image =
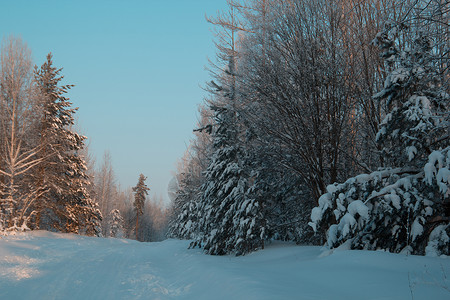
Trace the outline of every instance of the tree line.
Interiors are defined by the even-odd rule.
[[[211,61],[211,80],[206,87],[210,95],[200,109],[200,118],[196,134],[177,170],[178,187],[169,228],[170,236],[192,240],[191,247],[201,247],[208,254],[244,254],[264,247],[265,242],[273,239],[290,240],[300,243],[325,244],[332,248],[345,244],[357,249],[386,249],[393,252],[406,251],[417,254],[449,254],[450,219],[449,85],[448,0],[407,1],[389,0],[354,1],[296,0],[260,0],[238,1],[228,0],[228,9],[207,20],[216,27],[217,60]]]
[[[147,178],[141,174],[135,187],[127,188],[123,188],[118,181],[116,177],[110,153],[106,151],[97,169],[91,157],[90,162],[92,172],[91,177],[93,180],[91,193],[93,194],[104,217],[101,222],[102,236],[134,239],[145,242],[161,241],[165,239],[169,210],[165,205],[163,199],[155,197],[149,200],[148,193],[149,189],[146,183]]]
[[[143,241],[158,240],[164,235],[166,210],[161,203],[146,202],[148,189],[145,184],[145,177],[141,175],[138,185],[126,192],[122,191],[116,185],[110,157],[106,154],[102,165],[98,170],[85,144],[86,138],[75,130],[75,114],[78,108],[73,108],[67,94],[74,85],[63,85],[62,69],[54,66],[52,54],[48,54],[44,63],[39,67],[33,65],[29,48],[21,39],[11,36],[3,41],[0,53],[1,58],[0,67],[0,232],[40,229],[98,236],[128,237]]]

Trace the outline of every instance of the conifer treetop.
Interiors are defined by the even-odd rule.
[[[138,182],[136,186],[132,188],[132,189],[134,193],[135,200],[134,205],[139,215],[143,215],[143,209],[145,200],[149,190],[150,190],[145,183],[146,177],[142,174],[140,174]]]

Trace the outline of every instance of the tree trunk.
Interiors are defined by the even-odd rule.
[[[136,222],[135,233],[136,239],[138,242],[138,226],[139,222],[138,224],[139,214],[137,214]]]

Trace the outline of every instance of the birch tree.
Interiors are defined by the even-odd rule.
[[[112,164],[111,154],[107,151],[106,151],[103,156],[102,164],[99,169],[96,173],[95,183],[96,199],[99,205],[100,210],[102,213],[102,215],[109,216],[111,211],[118,206],[118,189]],[[102,227],[103,233],[106,237],[109,231],[107,228],[110,220],[104,219],[102,223]]]
[[[0,171],[1,223],[1,227],[8,228],[27,227],[27,221],[35,213],[31,209],[33,203],[44,193],[43,189],[27,185],[26,179],[31,170],[41,163],[43,159],[37,156],[42,149],[38,146],[33,146],[27,136],[29,128],[34,128],[33,119],[33,112],[35,107],[34,99],[30,52],[25,44],[19,39],[11,37],[3,42],[1,51],[0,106],[2,113],[0,123],[1,146]]]

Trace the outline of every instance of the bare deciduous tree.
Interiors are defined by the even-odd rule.
[[[26,226],[26,222],[33,213],[30,209],[32,204],[44,191],[39,188],[26,185],[26,179],[25,174],[42,162],[42,158],[36,156],[41,150],[39,146],[33,146],[27,138],[28,130],[34,126],[32,117],[35,106],[33,95],[32,73],[31,66],[31,54],[25,43],[21,39],[10,37],[4,41],[1,49],[0,108],[2,112],[0,130],[1,143],[0,172],[1,176],[0,183],[1,208],[2,220],[7,222],[4,227]]]

